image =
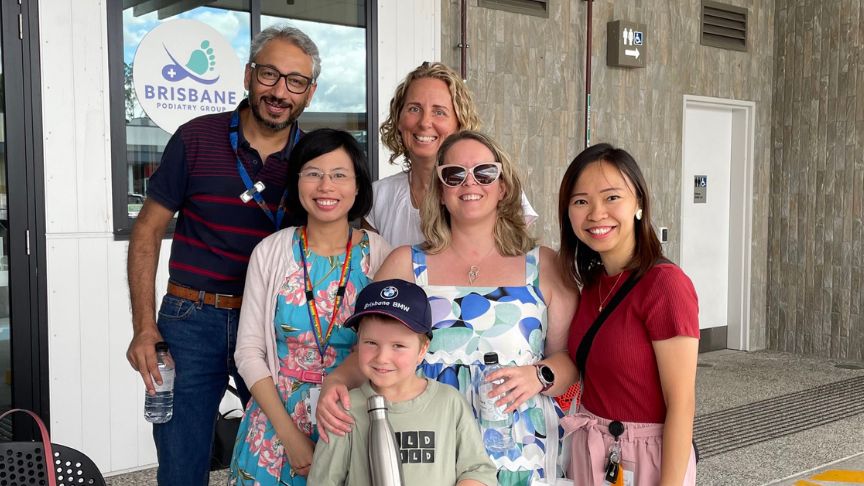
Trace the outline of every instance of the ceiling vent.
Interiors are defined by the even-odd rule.
[[[701,44],[708,46],[741,51],[747,51],[747,25],[748,9],[705,0],[702,5]]]

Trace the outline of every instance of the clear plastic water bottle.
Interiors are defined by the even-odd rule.
[[[149,422],[158,424],[170,421],[173,416],[173,395],[175,376],[175,365],[168,348],[167,342],[159,342],[155,344],[156,349],[158,368],[162,378],[162,385],[154,384],[156,392],[155,395],[145,394],[145,419]]]
[[[511,413],[504,413],[505,406],[496,406],[495,402],[501,397],[490,397],[489,392],[496,386],[503,383],[503,379],[492,381],[485,381],[486,376],[501,368],[497,353],[492,352],[484,354],[485,370],[478,380],[476,388],[479,399],[479,421],[485,447],[489,453],[505,453],[515,446],[512,434],[513,417]]]

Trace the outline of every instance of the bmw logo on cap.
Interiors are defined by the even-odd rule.
[[[381,290],[380,296],[385,299],[392,299],[398,296],[398,290],[393,286],[388,286]]]

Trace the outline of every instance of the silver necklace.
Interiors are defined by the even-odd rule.
[[[480,274],[480,264],[482,264],[485,259],[489,257],[495,249],[495,245],[494,242],[492,246],[489,250],[483,257],[474,264],[472,264],[465,259],[452,245],[451,248],[456,255],[465,263],[469,265],[467,273],[467,277],[469,284],[473,286],[474,282],[479,278]]]

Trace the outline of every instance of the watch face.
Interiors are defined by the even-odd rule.
[[[541,373],[544,380],[548,382],[553,382],[555,377],[553,372],[550,367],[544,365],[539,368]]]

